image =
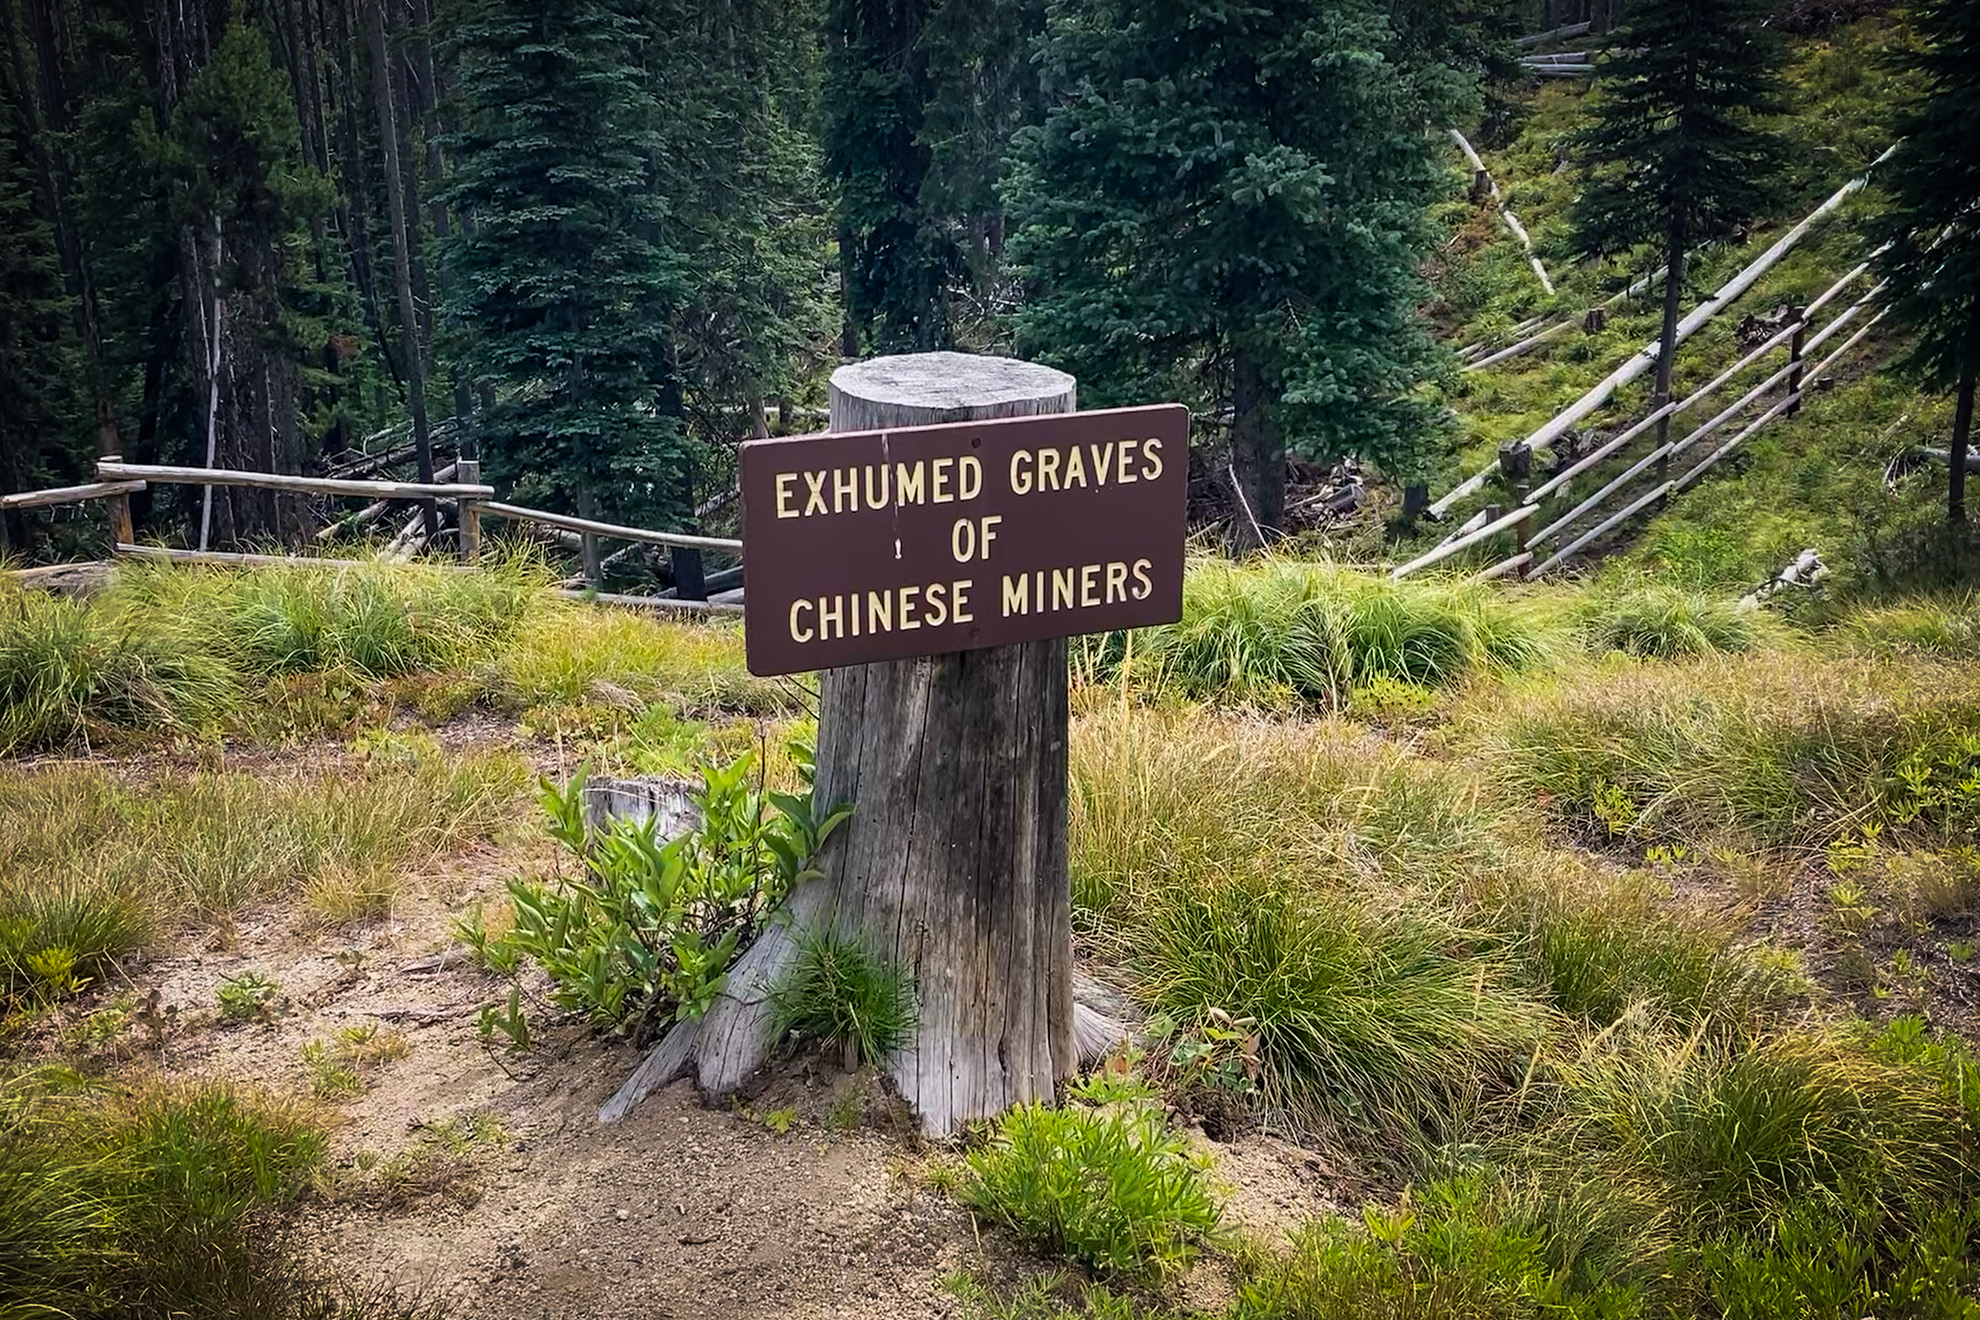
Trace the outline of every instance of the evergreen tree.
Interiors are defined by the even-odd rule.
[[[38,206],[40,196],[17,89],[5,71],[0,69],[0,382],[0,494],[36,488],[50,479],[73,480],[82,475],[87,432],[82,419],[87,413],[75,391],[79,364],[53,228]],[[2,513],[13,535],[1,537],[16,553],[26,548],[23,521]]]
[[[1976,374],[1980,374],[1980,157],[1971,140],[1980,121],[1980,7],[1969,0],[1921,0],[1912,10],[1913,23],[1927,44],[1906,59],[1924,79],[1924,94],[1901,116],[1898,150],[1877,176],[1891,203],[1880,222],[1881,237],[1891,245],[1876,261],[1889,289],[1886,302],[1896,317],[1917,335],[1907,365],[1930,385],[1957,391],[1950,451],[1948,518],[1964,527],[1965,470],[1975,407]]]
[[[1442,414],[1421,388],[1441,362],[1415,309],[1426,294],[1417,267],[1431,245],[1425,207],[1449,182],[1425,130],[1428,114],[1449,112],[1442,70],[1404,60],[1384,4],[1315,0],[1267,5],[1246,0],[1053,0],[1041,53],[1049,111],[1043,126],[1020,133],[1011,187],[1011,261],[1027,296],[1015,319],[1020,351],[1075,373],[1084,404],[1126,404],[1180,397],[1202,418],[1229,415],[1233,471],[1246,508],[1235,520],[1240,542],[1268,537],[1282,520],[1287,452],[1323,459],[1361,454],[1401,474],[1415,473],[1431,450]]]
[[[938,0],[829,0],[824,101],[827,117],[823,143],[828,173],[837,186],[836,216],[846,321],[844,354],[855,357],[866,342],[883,351],[931,350],[951,344],[949,291],[963,269],[963,255],[952,231],[922,203],[932,152],[922,135],[927,105],[935,97],[936,77],[922,33]]]
[[[1577,144],[1588,165],[1573,215],[1576,243],[1591,255],[1620,255],[1649,244],[1665,270],[1665,301],[1655,389],[1656,402],[1668,400],[1687,249],[1726,238],[1776,200],[1786,145],[1763,119],[1784,109],[1778,74],[1785,47],[1772,23],[1776,0],[1634,0],[1614,42],[1625,53],[1598,66],[1595,121]]]
[[[686,517],[686,479],[676,380],[667,365],[667,329],[685,286],[680,260],[664,233],[667,217],[651,185],[660,109],[644,69],[640,23],[612,0],[466,0],[449,38],[459,105],[451,150],[456,178],[445,199],[465,220],[450,242],[449,315],[464,332],[469,373],[498,386],[498,404],[481,428],[485,472],[529,500],[638,525],[666,525]]]

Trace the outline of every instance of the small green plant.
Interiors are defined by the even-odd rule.
[[[410,1051],[410,1044],[401,1033],[383,1031],[377,1023],[367,1023],[342,1028],[329,1039],[309,1042],[302,1047],[301,1058],[309,1075],[311,1092],[319,1099],[334,1100],[362,1094],[372,1074],[384,1063],[404,1057]]]
[[[280,985],[257,970],[251,969],[234,976],[224,977],[216,993],[221,1015],[231,1021],[267,1020],[272,1017]]]
[[[793,1106],[766,1111],[762,1116],[763,1125],[772,1132],[780,1136],[789,1134],[799,1121],[799,1111]]]
[[[510,882],[515,924],[507,934],[491,939],[475,916],[458,931],[489,966],[516,966],[527,956],[550,974],[554,1006],[584,1013],[597,1029],[644,1038],[669,1023],[697,1018],[712,1004],[735,957],[754,940],[798,883],[810,877],[809,860],[852,811],[842,805],[815,814],[812,797],[766,791],[754,752],[723,765],[704,767],[693,800],[700,823],[673,840],[658,837],[659,818],[615,821],[607,831],[594,830],[584,818],[582,773],[561,789],[545,780],[539,790],[550,834],[581,862],[582,877],[566,883]],[[813,771],[808,747],[791,751],[807,784]],[[520,1015],[520,1004],[512,994],[511,1016]]]
[[[1605,783],[1597,786],[1591,796],[1591,809],[1596,819],[1606,826],[1611,835],[1626,835],[1638,819],[1638,812],[1627,791],[1618,785]]]
[[[1203,1164],[1181,1137],[1165,1130],[1159,1106],[1144,1101],[1098,1109],[1076,1106],[1054,1110],[1031,1104],[1012,1111],[999,1122],[988,1145],[968,1156],[962,1191],[969,1205],[1037,1248],[1069,1257],[1107,1274],[1153,1279],[1182,1268],[1195,1258],[1198,1244],[1217,1235],[1222,1214],[1207,1184]]]
[[[478,1018],[478,1038],[485,1049],[492,1049],[497,1035],[505,1039],[507,1051],[512,1054],[528,1053],[533,1047],[532,1038],[521,1002],[519,989],[511,986],[506,1004],[483,1005]]]
[[[1965,964],[1973,961],[1976,955],[1976,945],[1969,941],[1952,941],[1947,946],[1946,950],[1948,957],[1956,963]]]
[[[1191,1027],[1184,1027],[1171,1015],[1159,1012],[1149,1017],[1144,1029],[1163,1077],[1185,1094],[1207,1090],[1244,1101],[1256,1096],[1262,1072],[1256,1021],[1253,1017],[1234,1018],[1221,1008],[1211,1007]]]
[[[1848,933],[1859,934],[1870,927],[1879,913],[1866,889],[1856,882],[1845,880],[1831,886],[1828,896],[1840,923]]]
[[[911,1040],[917,1018],[913,980],[856,938],[829,928],[816,932],[797,932],[797,957],[770,992],[771,1028],[778,1040],[793,1039],[842,1049],[848,1067],[885,1061]]]

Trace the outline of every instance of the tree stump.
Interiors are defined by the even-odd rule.
[[[725,992],[701,1021],[675,1026],[600,1114],[607,1121],[620,1117],[652,1090],[690,1072],[709,1096],[731,1093],[771,1055],[768,993],[797,955],[799,933],[830,928],[859,937],[913,976],[919,1013],[913,1040],[885,1066],[894,1085],[935,1138],[1029,1100],[1048,1098],[1077,1065],[1067,849],[1068,707],[1066,643],[1063,639],[825,671],[820,690],[817,791],[821,806],[850,801],[855,811],[816,861],[822,876],[801,886],[791,899],[791,922],[774,925],[733,967]],[[933,353],[876,359],[838,369],[830,385],[830,429],[851,431],[1064,412],[1075,409],[1074,379],[1050,368],[1001,358]],[[1087,1034],[1103,1044],[1111,1024],[1088,1009]]]

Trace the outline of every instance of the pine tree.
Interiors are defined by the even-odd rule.
[[[1359,454],[1402,474],[1415,473],[1433,449],[1442,412],[1421,388],[1441,362],[1415,309],[1426,293],[1417,270],[1430,245],[1425,206],[1449,183],[1425,130],[1427,114],[1448,112],[1441,69],[1401,61],[1385,4],[1310,0],[1266,5],[1245,0],[1052,0],[1041,63],[1050,110],[1042,127],[1020,133],[1012,182],[1011,263],[1027,294],[1015,320],[1020,351],[1075,373],[1084,404],[1126,404],[1181,397],[1204,419],[1229,414],[1232,470],[1245,507],[1235,521],[1240,542],[1267,539],[1282,520],[1287,452],[1321,460]]]
[[[1766,127],[1764,117],[1784,110],[1778,74],[1785,47],[1773,24],[1775,0],[1635,0],[1614,40],[1625,54],[1599,65],[1595,121],[1577,144],[1588,165],[1573,216],[1577,245],[1590,255],[1625,255],[1651,245],[1665,271],[1665,301],[1655,389],[1658,404],[1669,398],[1687,249],[1729,237],[1774,201],[1786,151],[1783,139]]]
[[[937,78],[922,34],[939,0],[830,0],[826,22],[827,56],[823,101],[827,116],[824,145],[828,174],[837,185],[836,214],[846,321],[844,353],[855,357],[864,343],[885,351],[940,349],[951,344],[950,292],[963,269],[963,254],[948,226],[922,202],[933,153],[922,137],[927,106],[936,94]]]
[[[667,217],[651,183],[660,108],[644,70],[641,24],[613,0],[468,0],[458,13],[449,44],[460,111],[450,147],[456,178],[445,199],[465,220],[449,243],[449,317],[464,332],[469,373],[498,386],[498,405],[481,427],[485,474],[515,488],[519,498],[638,525],[675,524],[689,513],[676,381],[667,364],[667,328],[684,289],[684,272],[666,233]]]
[[[17,89],[8,73],[0,69],[0,382],[0,494],[36,488],[51,478],[74,480],[86,470],[80,461],[87,448],[84,406],[75,389],[80,366],[53,228],[44,213]],[[7,525],[0,524],[0,540],[17,552],[26,548],[22,522],[14,521],[10,537]]]
[[[1924,80],[1924,93],[1901,117],[1898,149],[1878,177],[1891,202],[1878,227],[1889,247],[1876,261],[1889,289],[1885,304],[1917,336],[1907,365],[1928,384],[1957,391],[1949,458],[1948,519],[1965,526],[1965,471],[1975,407],[1976,375],[1980,373],[1980,155],[1971,142],[1980,118],[1980,7],[1967,0],[1919,0],[1911,19],[1926,45],[1905,59]]]

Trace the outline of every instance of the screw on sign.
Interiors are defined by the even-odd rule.
[[[741,484],[748,581],[745,620],[748,667],[761,676],[963,651],[1171,622],[1181,616],[1188,410],[1173,404],[752,441],[741,447]]]

